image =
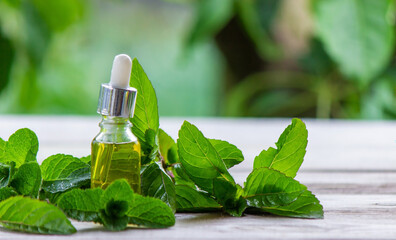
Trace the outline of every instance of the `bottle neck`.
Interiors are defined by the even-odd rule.
[[[102,128],[100,129],[115,130],[121,130],[127,128],[130,130],[130,129],[132,126],[131,121],[130,123],[129,118],[118,117],[108,116],[104,116],[103,114],[102,119],[102,120],[99,125]]]
[[[128,118],[118,117],[106,116],[102,116],[102,120],[99,125],[101,129],[95,140],[102,142],[113,143],[124,143],[136,141],[136,137],[132,133],[131,129],[132,125]]]

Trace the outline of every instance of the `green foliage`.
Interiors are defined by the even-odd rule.
[[[67,190],[78,187],[89,187],[90,183],[90,173],[91,169],[90,165],[86,163],[81,160],[70,155],[58,154],[50,157],[44,160],[41,166],[43,180],[43,184],[42,188],[47,192],[54,193],[67,191]]]
[[[295,176],[303,160],[307,143],[307,131],[303,122],[298,119],[293,119],[291,124],[284,130],[276,144],[278,149],[271,148],[261,153],[255,160],[253,172],[249,175],[244,188],[236,184],[227,170],[224,160],[237,149],[238,156],[242,156],[239,162],[243,160],[243,156],[236,147],[226,142],[209,140],[193,125],[185,121],[179,131],[179,138],[177,142],[181,164],[181,168],[176,168],[177,163],[172,169],[176,182],[177,210],[181,212],[192,212],[221,210],[233,216],[242,216],[245,211],[253,213],[266,212],[282,216],[306,218],[323,218],[323,208],[313,194],[303,185],[291,178]],[[178,170],[189,176],[181,180],[182,184],[177,182]],[[224,146],[229,147],[229,151],[224,151]],[[217,148],[213,147],[212,143],[217,144]]]
[[[217,211],[221,210],[221,206],[215,200],[215,199],[210,197],[210,195],[205,192],[199,191],[189,186],[183,185],[176,185],[176,191],[177,199],[176,197],[177,202],[176,203],[178,212],[206,212]]]
[[[394,1],[388,0],[379,1],[363,0],[331,0],[329,1],[314,1],[314,11],[316,23],[316,32],[318,36],[324,44],[326,51],[339,66],[341,71],[348,77],[352,79],[356,79],[363,84],[366,84],[379,74],[391,60],[392,52],[394,48],[394,23],[385,17],[394,8]],[[333,16],[337,13],[337,17]]]
[[[94,221],[103,224],[108,230],[117,231],[125,229],[128,223],[137,225],[142,227],[157,228],[169,227],[175,224],[175,219],[172,210],[161,200],[149,197],[144,197],[134,193],[127,181],[124,179],[115,180],[106,190],[98,189],[89,189],[85,190],[79,189],[74,189],[64,194],[58,202],[58,206],[70,217],[79,221]]]
[[[14,162],[10,162],[9,165],[7,164],[0,163],[0,188],[8,186],[10,181],[11,180],[13,175],[15,172],[15,164]]]
[[[79,221],[90,221],[99,222],[100,220],[98,212],[101,208],[101,197],[103,193],[102,189],[96,188],[98,189],[88,189],[84,190],[80,189],[73,189],[62,195],[57,204],[68,216]]]
[[[234,9],[234,0],[225,1],[221,0],[202,0],[196,2],[196,18],[193,26],[188,36],[187,43],[188,46],[191,46],[206,38],[213,36],[218,31],[223,28],[232,16]]]
[[[323,208],[320,204],[318,199],[303,185],[297,181],[275,170],[264,168],[257,168],[249,175],[245,184],[244,197],[247,201],[247,206],[256,208],[261,211],[283,216],[305,218],[323,218]]]
[[[24,196],[28,196],[33,198],[37,198],[38,196],[42,180],[40,167],[37,162],[28,162],[21,165],[18,170],[13,176],[11,181],[9,185],[15,189],[17,193]]]
[[[0,202],[1,202],[13,196],[17,196],[19,194],[11,187],[4,187],[0,188]]]
[[[142,182],[141,187],[142,193],[144,196],[148,196],[160,199],[164,202],[175,212],[176,210],[176,197],[175,186],[171,179],[157,162],[154,162],[142,168],[141,175]]]
[[[153,87],[142,67],[136,58],[132,60],[132,68],[131,75],[130,86],[136,88],[138,92],[137,96],[135,109],[133,119],[132,117],[131,121],[133,125],[132,130],[141,143],[146,141],[146,131],[151,128],[155,133],[158,132],[159,125],[158,106],[156,95]]]
[[[275,169],[283,173],[287,176],[294,178],[302,163],[306,152],[306,147],[308,142],[307,138],[308,134],[304,123],[299,119],[293,119],[292,124],[287,127],[279,138],[276,144],[277,150],[271,147],[267,150],[263,150],[254,160],[254,169],[264,167]]]
[[[179,132],[179,138],[177,142],[180,160],[186,172],[191,180],[200,188],[210,193],[213,193],[213,180],[217,178],[221,178],[234,183],[232,176],[229,173],[223,161],[208,139],[205,138],[203,134],[199,131],[197,127],[186,121],[185,120]]]
[[[174,164],[178,162],[180,162],[179,161],[177,153],[177,146],[175,142],[164,130],[160,129],[159,130],[159,139],[160,147],[159,145],[160,151],[161,157],[162,157],[165,164],[168,165]]]
[[[0,203],[0,222],[4,227],[13,230],[44,234],[71,234],[76,232],[76,230],[61,210],[54,206],[45,202],[20,196],[11,197]]]
[[[209,139],[210,142],[216,150],[222,159],[228,169],[242,162],[244,159],[242,152],[234,145],[222,140],[213,139]]]
[[[128,216],[128,223],[135,224],[139,226],[143,226],[149,228],[163,228],[173,226],[175,223],[175,217],[171,209],[162,201],[158,199],[149,197],[144,197],[139,195],[135,195],[134,200],[131,205],[126,215]]]
[[[29,129],[24,128],[18,130],[13,134],[11,135],[6,143],[3,157],[4,158],[0,159],[3,163],[8,163],[12,161],[16,163],[16,167],[20,166],[26,162],[36,161],[36,157],[38,150],[38,141],[37,137],[35,133]]]

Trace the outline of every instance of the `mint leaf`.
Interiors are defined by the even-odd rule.
[[[177,150],[177,146],[175,142],[164,130],[160,129],[159,130],[159,142],[160,152],[162,157],[165,164],[169,166],[178,162]]]
[[[0,188],[0,202],[1,202],[9,198],[10,197],[18,195],[18,193],[11,187],[2,187],[4,188]]]
[[[162,168],[159,163],[155,162],[149,165],[144,167],[141,172],[142,185],[142,195],[157,198],[161,200],[167,204],[173,211],[176,211],[176,195],[175,188],[174,184],[171,179]]]
[[[102,208],[99,212],[99,215],[106,229],[113,231],[118,231],[122,230],[126,228],[128,223],[128,218],[126,214],[129,208],[130,203],[134,200],[135,195],[134,195],[133,191],[128,183],[125,179],[118,179],[108,186],[104,192],[101,198],[100,203]]]
[[[3,162],[3,160],[2,160],[4,156],[6,145],[6,141],[4,141],[4,140],[0,138],[0,161]]]
[[[247,206],[246,204],[246,200],[241,197],[242,193],[242,190],[240,186],[226,180],[222,178],[218,178],[213,180],[213,195],[218,203],[223,206],[223,210],[233,216],[237,216],[238,217],[242,215]]]
[[[68,217],[75,219],[79,221],[89,221],[100,222],[99,213],[98,213],[101,208],[101,204],[100,203],[102,194],[105,191],[99,188],[95,189],[88,189],[84,190],[80,189],[73,189],[63,194],[62,195],[57,202],[58,207],[62,209]]]
[[[240,163],[244,160],[244,157],[241,151],[235,145],[231,144],[226,141],[214,139],[209,139],[210,142],[216,150],[224,162],[226,166],[228,169]]]
[[[37,162],[28,162],[21,165],[18,170],[13,177],[10,183],[10,186],[14,188],[18,193],[25,196],[29,196],[33,198],[37,198],[39,193],[42,178],[41,177],[41,172],[40,167]]]
[[[91,165],[91,155],[87,155],[89,156],[81,157],[80,159],[81,161],[90,165]]]
[[[217,211],[221,210],[221,206],[212,198],[206,193],[197,190],[189,186],[181,185],[176,185],[176,196],[177,196],[176,200],[177,212],[204,212]]]
[[[41,166],[43,181],[42,187],[44,191],[52,193],[63,192],[73,188],[80,187],[90,187],[90,173],[91,169],[90,165],[70,155],[58,154],[50,157],[44,160]]]
[[[108,186],[104,192],[100,201],[102,208],[104,208],[107,203],[112,200],[117,201],[125,201],[129,202],[133,201],[134,195],[134,193],[126,179],[117,179]]]
[[[179,162],[178,164],[174,164],[172,168],[171,169],[172,173],[174,176],[174,180],[176,185],[185,185],[195,188],[195,184],[189,177],[185,171],[183,167]]]
[[[136,105],[134,113],[134,117],[131,119],[132,125],[132,130],[135,136],[139,139],[140,143],[145,142],[146,140],[145,136],[147,129],[151,129],[158,133],[159,123],[158,107],[157,98],[153,87],[142,67],[135,57],[132,62],[131,78],[130,82],[130,86],[136,88],[138,93],[137,94]]]
[[[199,131],[197,127],[186,121],[185,120],[179,132],[179,138],[177,142],[180,160],[184,169],[190,178],[200,188],[210,193],[213,193],[213,180],[217,178],[222,178],[233,183],[235,182],[229,173],[223,161],[208,139],[205,138],[203,134]]]
[[[15,162],[9,162],[11,163],[7,164],[0,163],[0,188],[2,188],[9,185],[10,180],[11,180],[15,170]]]
[[[249,175],[245,184],[244,193],[244,197],[247,201],[247,206],[256,208],[261,211],[271,213],[277,215],[290,217],[309,218],[323,218],[323,208],[318,199],[302,184],[290,177],[288,177],[278,171],[266,168],[257,168]]]
[[[159,199],[149,197],[145,197],[136,194],[134,200],[131,204],[129,210],[126,215],[128,216],[128,223],[133,224],[150,228],[163,228],[173,226],[175,223],[175,217],[173,213],[171,208]]]
[[[142,156],[141,157],[141,164],[142,166],[150,163],[157,158],[157,156],[159,149],[159,145],[157,132],[151,129],[147,129],[145,135],[145,141],[141,141]]]
[[[100,209],[99,214],[101,221],[106,229],[113,231],[119,231],[123,230],[127,227],[128,221],[128,217],[124,214],[128,211],[129,203],[126,201],[120,201],[110,200],[110,201],[106,203],[105,209]]]
[[[38,150],[38,141],[37,137],[35,133],[29,129],[25,128],[17,130],[14,134],[13,133],[10,137],[7,143],[6,142],[5,150],[3,158],[3,162],[6,163],[13,161],[16,163],[16,167],[18,167],[24,163],[32,161],[36,161],[36,157]]]
[[[61,210],[54,206],[45,202],[20,196],[11,197],[0,203],[0,223],[5,227],[9,229],[28,232],[44,234],[71,234],[76,232],[76,230]]]
[[[292,119],[292,124],[287,127],[281,135],[276,143],[277,149],[271,148],[267,150],[263,150],[254,160],[254,169],[264,167],[271,168],[279,171],[283,173],[287,176],[294,178],[302,163],[303,162],[306,151],[308,133],[305,124],[299,119]]]

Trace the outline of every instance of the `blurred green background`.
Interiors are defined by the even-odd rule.
[[[116,54],[125,53],[138,58],[156,89],[159,100],[160,116],[238,116],[261,117],[292,117],[394,119],[396,115],[395,10],[395,0],[180,0],[176,1],[142,0],[128,1],[78,0],[0,0],[0,113],[55,114],[95,114],[100,83],[108,82],[113,58]]]

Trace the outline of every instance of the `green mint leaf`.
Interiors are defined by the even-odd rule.
[[[135,57],[132,62],[131,78],[130,82],[130,86],[137,89],[137,96],[135,109],[134,116],[131,120],[132,124],[133,124],[132,129],[134,135],[138,138],[141,143],[146,141],[145,136],[147,129],[151,129],[158,133],[159,123],[158,106],[156,94],[154,89],[150,81],[147,76],[142,67]]]
[[[223,210],[233,216],[241,217],[243,213],[247,206],[246,204],[246,200],[242,198],[242,188],[234,183],[228,181],[222,178],[218,178],[213,180],[213,195],[218,203],[223,206]]]
[[[37,198],[38,196],[41,184],[41,180],[42,180],[40,167],[37,162],[28,162],[21,165],[18,170],[12,178],[10,185],[12,187],[20,194],[25,196],[29,196],[33,198]]]
[[[226,141],[214,139],[209,139],[210,142],[216,150],[224,162],[226,166],[228,169],[240,163],[244,160],[244,157],[241,151],[235,145],[231,144]]]
[[[99,211],[99,215],[102,222],[106,229],[113,231],[118,231],[122,230],[126,228],[128,223],[128,217],[125,215],[128,211],[131,204],[136,196],[128,183],[125,179],[118,179],[109,185],[104,192],[100,200],[101,210]]]
[[[129,223],[150,228],[163,228],[173,226],[175,223],[175,217],[171,208],[162,201],[158,199],[149,197],[145,197],[136,194],[134,200],[130,206],[129,210],[127,213]]]
[[[221,211],[221,206],[217,202],[206,193],[197,190],[189,186],[183,185],[175,185],[177,198],[176,199],[177,212],[202,212]]]
[[[174,176],[174,180],[176,185],[185,185],[195,188],[195,184],[189,177],[185,171],[183,167],[179,162],[178,164],[174,164],[172,168],[171,169],[172,173]]]
[[[58,154],[49,157],[43,161],[41,166],[43,181],[42,187],[44,191],[52,193],[63,192],[73,188],[90,187],[90,175],[91,169],[90,165],[84,162],[79,159],[69,155]]]
[[[160,129],[159,130],[159,142],[160,152],[163,159],[166,165],[169,166],[173,164],[178,163],[179,161],[177,153],[177,146],[175,142],[164,130]]]
[[[123,230],[127,227],[128,221],[128,216],[125,215],[128,209],[129,204],[125,201],[118,201],[110,200],[106,205],[106,209],[101,209],[99,212],[100,219],[103,224],[105,228],[111,231],[119,231]],[[116,212],[120,213],[117,215],[111,215]],[[121,212],[124,213],[121,217]]]
[[[11,163],[7,164],[0,163],[0,188],[2,188],[9,185],[10,180],[11,180],[15,170],[15,162],[9,162]]]
[[[9,198],[10,197],[18,195],[18,193],[11,187],[2,187],[4,188],[0,188],[0,202],[1,202]]]
[[[277,215],[290,217],[309,218],[323,218],[323,208],[318,199],[302,184],[290,177],[288,177],[282,173],[272,169],[263,168],[256,169],[249,175],[245,184],[244,197],[247,201],[247,205],[261,211],[271,213]]]
[[[2,160],[4,156],[5,152],[6,145],[6,141],[4,141],[4,140],[0,138],[0,161],[3,162],[3,160]]]
[[[54,206],[43,201],[20,196],[11,197],[0,203],[0,223],[6,228],[14,230],[21,231],[43,234],[71,234],[76,232],[76,230],[61,210]]]
[[[126,179],[117,179],[108,186],[105,190],[101,198],[100,205],[101,203],[102,208],[105,208],[106,204],[111,201],[125,201],[129,202],[133,201],[134,195],[134,193]]]
[[[141,172],[142,185],[142,195],[157,198],[161,200],[165,203],[174,211],[176,211],[176,195],[175,188],[174,184],[171,179],[162,168],[158,162],[154,162],[144,167]]]
[[[147,129],[145,135],[145,141],[141,141],[142,156],[141,159],[141,165],[145,165],[150,163],[156,159],[158,154],[159,148],[158,133],[151,129]]]
[[[89,156],[81,157],[80,159],[81,161],[90,165],[91,165],[91,155],[87,155]]]
[[[200,189],[204,190],[210,193],[213,193],[213,180],[217,178],[222,178],[233,183],[235,182],[229,173],[223,161],[208,139],[201,133],[197,127],[186,121],[185,120],[179,132],[179,138],[177,142],[180,160],[185,171],[188,175]]]
[[[29,129],[25,128],[17,130],[14,134],[12,134],[6,144],[3,160],[4,163],[8,163],[12,161],[16,163],[17,168],[25,162],[36,161],[36,157],[38,150],[38,141],[37,137],[35,133]]]
[[[277,149],[271,148],[267,150],[263,150],[254,160],[254,169],[258,168],[265,167],[277,170],[283,173],[287,176],[294,178],[302,163],[303,162],[306,151],[308,133],[305,124],[299,119],[293,119],[292,124],[287,127],[284,131],[279,138],[278,142],[276,143]]]
[[[61,196],[57,202],[58,207],[62,209],[68,217],[75,219],[79,221],[89,221],[100,222],[99,211],[101,208],[101,197],[104,191],[104,190],[98,188],[94,189],[88,189],[84,190],[80,189],[73,189],[61,195]]]
[[[59,200],[62,195],[72,190],[70,190],[63,192],[57,192],[55,193],[47,192],[42,189],[41,189],[39,193],[39,198],[40,200],[44,200],[48,201],[53,204],[56,205],[58,200]]]

